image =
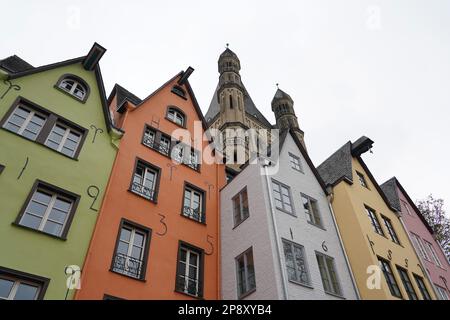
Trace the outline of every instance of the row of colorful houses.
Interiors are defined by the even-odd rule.
[[[307,152],[289,95],[278,89],[272,103],[280,133],[276,140],[277,160],[259,155],[238,166],[225,164],[209,129],[215,125],[202,112],[189,82],[193,69],[182,70],[143,100],[117,84],[107,97],[98,63],[106,50],[96,43],[85,56],[36,68],[15,55],[0,61],[0,299],[381,299],[445,299],[449,297],[450,266],[430,227],[396,178],[379,185],[361,157],[372,148],[373,141],[366,137],[345,144],[319,166],[314,166]],[[220,89],[215,96],[221,129],[245,121],[245,110],[252,110],[252,122],[266,123],[240,82],[238,57],[227,48],[219,60]],[[224,115],[235,118],[225,124]]]

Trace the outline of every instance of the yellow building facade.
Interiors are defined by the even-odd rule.
[[[318,170],[325,182],[332,192],[330,201],[345,248],[355,279],[361,299],[437,299],[435,294],[420,260],[405,229],[398,213],[390,205],[382,191],[362,159],[361,155],[372,147],[373,141],[363,136],[354,143],[348,142],[320,165]]]

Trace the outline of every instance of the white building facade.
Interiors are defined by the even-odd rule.
[[[221,190],[221,275],[223,299],[291,299],[295,300],[346,299],[358,299],[358,294],[332,214],[324,187],[298,136],[290,131],[285,131],[281,138],[281,149],[277,166],[279,170],[273,170],[273,164],[266,166],[267,160],[260,159],[255,164],[249,164]],[[260,174],[266,169],[271,175]]]

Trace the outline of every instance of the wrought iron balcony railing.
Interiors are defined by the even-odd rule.
[[[113,271],[138,279],[142,279],[142,271],[143,261],[120,253],[116,253],[114,259],[113,267]]]
[[[146,135],[145,135],[143,139],[143,143],[150,148],[151,148],[165,155],[169,155],[169,148],[167,145],[159,143],[157,143],[153,137]]]
[[[183,274],[178,274],[180,275],[177,275],[176,287],[177,291],[186,293],[187,294],[198,297],[202,297],[203,295],[203,289],[202,285],[203,285],[199,280],[199,279],[189,277]]]
[[[183,209],[183,215],[192,219],[200,222],[205,223],[205,215],[198,209],[194,209],[190,207],[186,206],[184,206]]]
[[[136,182],[133,182],[131,186],[131,191],[149,200],[154,200],[155,192],[155,190],[149,188]]]

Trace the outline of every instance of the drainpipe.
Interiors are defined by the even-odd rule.
[[[278,232],[275,215],[275,211],[271,195],[270,188],[270,184],[267,167],[271,165],[271,163],[265,159],[261,159],[263,162],[262,167],[263,165],[264,171],[265,179],[268,198],[269,199],[271,219],[274,232],[276,246],[277,258],[278,258],[282,282],[283,291],[285,300],[288,300],[287,278],[286,273],[285,267],[283,266],[280,245],[279,240],[280,238]]]
[[[429,282],[434,293],[437,299],[439,300],[439,295],[436,293],[438,292],[433,282],[429,273],[421,256],[417,253],[416,248],[413,243],[407,228],[399,212],[396,213],[396,214],[406,234],[410,244],[412,247],[420,263],[422,269],[425,276]]]
[[[331,205],[334,199],[334,194],[331,192],[329,196],[327,196],[329,209],[330,209],[333,223],[338,236],[339,241],[345,260],[347,267],[349,270],[350,276],[352,281],[352,285],[356,293],[357,299],[361,301],[361,298],[359,290],[356,284],[356,282],[350,262],[348,256],[344,247],[343,240],[336,220],[334,211]]]
[[[216,162],[216,191],[215,189],[216,195],[217,208],[218,212],[216,229],[217,227],[217,299],[220,300],[222,299],[221,280],[221,224],[221,211],[220,194],[220,190],[222,186],[219,182],[219,170],[223,167]]]

